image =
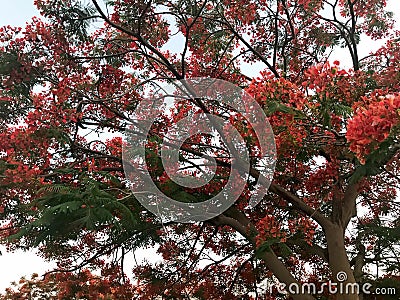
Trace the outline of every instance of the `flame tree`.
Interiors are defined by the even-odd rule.
[[[370,0],[226,0],[116,1],[34,0],[42,16],[31,19],[24,28],[4,27],[0,29],[0,209],[2,242],[10,249],[37,249],[44,258],[58,261],[58,268],[41,278],[23,279],[16,289],[9,289],[3,297],[7,299],[31,299],[34,295],[53,299],[248,299],[281,299],[286,298],[271,284],[279,282],[288,286],[303,283],[370,283],[377,287],[399,285],[399,202],[396,195],[399,186],[400,44],[391,13],[386,10],[386,1]],[[198,134],[186,139],[180,150],[183,168],[203,154],[212,154],[218,166],[209,184],[193,189],[179,186],[169,178],[160,162],[160,148],[165,132],[191,110],[206,112],[225,118],[238,130],[252,155],[249,181],[234,205],[215,218],[197,223],[163,223],[141,205],[127,186],[122,164],[122,136],[130,123],[136,107],[143,100],[147,84],[159,80],[167,82],[194,77],[209,77],[222,79],[244,88],[262,107],[274,131],[277,153],[276,170],[269,190],[255,210],[246,205],[253,187],[250,176],[256,177],[257,143],[252,129],[240,114],[229,114],[214,102],[190,101],[176,105],[156,119],[147,138],[146,159],[149,171],[157,187],[168,196],[182,202],[205,201],[219,192],[226,182],[231,161],[226,148],[213,144],[210,136]],[[134,260],[132,253],[143,247],[154,247],[163,259],[157,262],[138,262],[130,274],[124,265],[127,259]],[[315,293],[290,291],[293,299],[367,299],[372,295]],[[359,41],[366,38],[381,42],[384,46],[366,57],[359,56]],[[246,64],[264,68],[257,78],[246,76]],[[347,50],[347,58],[333,56],[338,47]],[[352,69],[340,68],[340,60],[351,61]],[[345,272],[347,280],[338,279],[339,272]],[[192,171],[201,167],[192,163]]]

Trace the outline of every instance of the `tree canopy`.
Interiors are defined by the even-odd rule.
[[[39,278],[36,274],[6,291],[2,299],[130,299],[287,299],[369,299],[380,296],[364,293],[288,291],[289,296],[277,287],[279,283],[298,286],[302,283],[371,284],[371,289],[395,287],[400,294],[400,203],[397,197],[400,177],[399,153],[400,103],[400,41],[393,17],[382,0],[190,0],[150,1],[127,0],[34,0],[42,16],[31,19],[24,28],[0,27],[0,221],[1,242],[9,249],[37,249],[43,258],[57,261],[58,268]],[[145,208],[132,191],[124,171],[123,149],[126,135],[136,135],[129,128],[139,117],[134,111],[159,84],[202,77],[224,80],[241,88],[255,99],[267,117],[274,134],[276,150],[275,172],[267,193],[256,207],[247,206],[260,175],[260,141],[245,115],[213,99],[199,98],[190,95],[156,115],[146,138],[145,161],[152,181],[163,194],[182,203],[198,203],[215,197],[227,184],[234,158],[223,136],[196,132],[196,123],[180,147],[176,172],[196,179],[210,174],[206,161],[211,159],[217,164],[209,183],[189,188],[173,182],[162,163],[162,146],[169,129],[185,117],[201,113],[214,115],[232,125],[240,135],[249,155],[249,176],[235,204],[211,219],[191,223],[165,222]],[[163,260],[137,261],[133,270],[126,270],[126,260],[135,261],[135,250],[155,247]],[[364,58],[359,55],[360,41],[367,38],[382,43],[382,47]],[[244,65],[264,68],[258,76],[248,75]],[[335,57],[335,49],[347,50],[347,57]],[[342,68],[343,61],[351,61],[352,68]],[[394,294],[384,299],[397,299]]]

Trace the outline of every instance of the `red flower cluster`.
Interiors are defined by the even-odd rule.
[[[376,98],[376,101],[371,101],[367,107],[359,107],[356,111],[356,113],[352,120],[350,120],[348,124],[346,137],[350,145],[350,150],[355,153],[362,163],[365,163],[365,159],[372,151],[377,149],[380,143],[387,139],[394,129],[399,125],[400,119],[399,115],[400,103],[400,96],[396,95],[388,95],[385,97],[380,96]]]

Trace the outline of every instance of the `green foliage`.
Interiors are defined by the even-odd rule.
[[[42,196],[29,205],[38,209],[38,214],[32,213],[34,220],[23,228],[16,234],[10,237],[10,240],[20,238],[24,236],[34,236],[33,245],[35,246],[58,239],[65,240],[77,238],[81,229],[92,230],[108,227],[116,234],[126,231],[131,231],[132,228],[137,228],[139,219],[127,205],[126,202],[131,196],[127,196],[122,199],[118,198],[116,194],[104,184],[99,182],[92,178],[88,177],[80,177],[81,183],[79,187],[67,186],[63,184],[55,184],[44,187],[39,192]]]
[[[290,255],[290,249],[285,245],[281,245],[279,244],[283,244],[279,238],[269,238],[263,242],[257,249],[255,253],[255,256],[260,258],[261,254],[267,252],[271,252],[272,250],[272,246],[278,245],[286,254]]]
[[[296,110],[284,104],[274,100],[270,100],[272,101],[268,101],[264,109],[265,113],[269,116],[275,114],[273,113],[279,112],[293,114],[299,113]]]
[[[394,156],[400,148],[400,145],[396,144],[394,137],[390,137],[382,142],[376,150],[369,154],[364,164],[357,163],[357,167],[353,173],[350,178],[350,183],[356,183],[361,179],[365,177],[377,175],[383,171],[382,166],[386,165],[389,160],[394,157]]]
[[[10,124],[17,122],[18,118],[27,112],[31,104],[30,93],[33,87],[38,81],[38,77],[31,72],[28,77],[16,82],[12,78],[14,73],[22,69],[23,65],[19,60],[16,52],[0,52],[0,79],[2,79],[2,83],[0,85],[2,96],[8,97],[11,99],[16,99],[19,101],[11,101],[0,99],[0,123],[4,122]]]
[[[51,18],[57,15],[56,23],[62,22],[61,23],[66,31],[67,36],[73,36],[79,41],[89,41],[89,28],[92,23],[97,19],[96,13],[97,11],[94,6],[89,3],[82,3],[82,1],[71,0],[65,1],[58,0],[53,2],[49,5],[45,4],[44,6],[40,4],[39,6],[43,11],[45,16]]]
[[[398,248],[400,239],[400,227],[394,225],[384,224],[379,218],[368,224],[365,224],[359,227],[359,236],[362,236],[366,241],[370,241],[371,237],[376,237],[376,247],[374,260],[390,274],[397,274],[400,270],[400,266],[396,257],[399,257],[400,253],[400,249]],[[390,259],[386,259],[387,256]]]
[[[17,53],[9,52],[2,52],[0,56],[0,74],[1,76],[8,75],[15,69],[21,68],[22,64],[18,61],[18,57]]]

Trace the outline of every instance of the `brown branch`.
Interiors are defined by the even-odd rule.
[[[301,199],[289,191],[288,191],[277,184],[271,183],[269,190],[275,194],[281,196],[285,200],[290,203],[302,212],[316,221],[320,225],[324,228],[332,224],[330,220],[318,211],[318,209],[314,209],[308,205]]]
[[[183,79],[183,77],[175,68],[170,62],[159,50],[149,43],[140,35],[111,21],[105,14],[97,2],[97,0],[92,0],[93,3],[97,10],[100,14],[103,20],[112,27],[137,39],[138,42],[142,45],[148,49],[161,59],[161,60],[165,65],[170,72],[178,79]]]
[[[279,281],[284,283],[288,286],[291,284],[299,285],[299,282],[296,280],[283,263],[272,250],[260,252],[258,257],[261,258],[272,273],[277,277]],[[234,229],[238,232],[245,238],[255,247],[255,236],[249,233],[248,227],[243,225],[242,223],[235,219],[224,215],[221,215],[211,220],[216,225],[225,225],[229,226]],[[303,294],[297,295],[290,295],[296,300],[308,300],[315,299],[311,295]]]

